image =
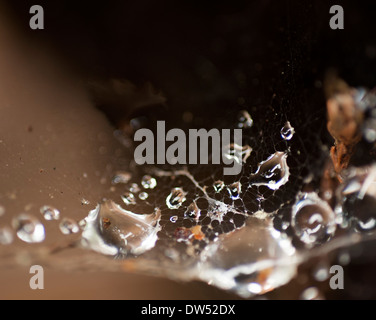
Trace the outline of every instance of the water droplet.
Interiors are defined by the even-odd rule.
[[[287,121],[282,129],[281,128],[280,134],[281,132],[281,137],[285,140],[291,140],[295,132],[294,128],[291,125],[289,121]]]
[[[89,205],[90,203],[90,201],[84,198],[81,199],[81,204],[84,205]]]
[[[132,194],[134,193],[126,192],[121,196],[121,198],[126,205],[132,205],[136,204],[136,200],[134,195]]]
[[[39,220],[32,216],[27,214],[22,214],[12,220],[12,225],[16,232],[18,238],[25,242],[30,243],[39,243],[44,241],[45,237],[45,230],[43,224],[41,224]]]
[[[13,241],[13,233],[11,229],[12,228],[6,227],[0,227],[0,244],[3,245],[8,245],[12,243]]]
[[[130,188],[129,190],[131,191],[129,192],[136,193],[140,192],[140,188],[138,184],[137,183],[133,183]]]
[[[80,230],[80,228],[76,221],[75,221],[72,219],[68,218],[64,218],[59,225],[60,231],[64,234],[66,235],[78,233]]]
[[[241,188],[241,183],[239,182],[234,182],[234,183],[228,186],[227,187],[227,188],[232,200],[236,200],[240,198]]]
[[[176,223],[178,219],[178,216],[175,215],[170,217],[170,221],[173,223]]]
[[[253,185],[260,186],[262,185],[267,187],[272,190],[277,190],[283,185],[287,183],[289,178],[289,168],[287,164],[287,155],[283,152],[276,152],[276,153],[267,158],[265,161],[260,162],[257,171],[251,175],[252,183]]]
[[[219,180],[217,181],[215,181],[213,185],[213,187],[216,193],[218,193],[223,190],[224,186],[225,188],[225,183],[223,181]]]
[[[44,219],[49,221],[54,220],[59,220],[60,218],[60,211],[57,209],[51,206],[44,206],[40,208],[40,211],[44,218]]]
[[[87,223],[82,234],[82,245],[95,251],[108,255],[125,254],[139,255],[149,250],[154,247],[157,240],[157,234],[160,229],[160,224],[161,212],[157,207],[153,214],[137,214],[122,208],[112,201],[106,201],[91,211],[86,219]]]
[[[355,226],[355,230],[359,232],[370,232],[376,230],[376,214],[374,209],[376,205],[376,166],[372,166],[367,168],[361,168],[350,170],[348,175],[339,189],[337,196],[338,204],[336,209],[340,214],[342,221],[341,226],[344,227],[350,224]]]
[[[252,149],[249,145],[241,146],[240,146],[236,144],[230,144],[225,150],[223,156],[230,160],[234,161],[239,164],[246,163],[247,160],[251,154],[252,150]]]
[[[316,281],[322,282],[328,279],[330,274],[329,273],[329,268],[327,264],[325,263],[319,263],[313,271],[313,275]]]
[[[150,176],[151,175],[146,175],[142,178],[141,185],[146,189],[154,189],[156,187],[157,183],[156,179]]]
[[[185,213],[185,216],[191,219],[198,220],[201,214],[201,211],[197,205],[195,201],[193,201],[188,207]]]
[[[291,224],[296,234],[300,240],[309,245],[322,242],[328,239],[334,232],[336,228],[335,215],[331,208],[328,204],[318,197],[316,193],[310,192],[312,193],[300,193],[297,198],[297,200],[292,209],[292,219]]]
[[[148,197],[149,196],[147,192],[142,192],[139,194],[139,198],[142,200],[146,200]]]
[[[274,229],[271,219],[267,218],[262,220],[254,217],[248,217],[244,226],[230,233],[220,235],[217,241],[211,243],[205,247],[200,257],[200,269],[199,278],[220,288],[227,290],[233,290],[243,297],[248,298],[257,294],[262,294],[274,289],[289,282],[296,273],[297,265],[292,258],[295,252],[290,240]]]
[[[170,194],[167,196],[166,200],[166,204],[169,209],[178,209],[186,199],[186,197],[185,197],[187,193],[181,188],[177,187],[177,188],[172,189]]]
[[[238,128],[248,128],[252,127],[253,123],[253,120],[248,112],[244,110],[241,110],[238,117]]]
[[[311,287],[307,288],[301,293],[300,298],[302,300],[322,300],[323,298],[318,289],[319,288],[314,287]]]
[[[129,182],[132,177],[132,176],[129,172],[121,171],[122,172],[117,172],[115,176],[113,177],[112,182],[114,184],[125,184]]]

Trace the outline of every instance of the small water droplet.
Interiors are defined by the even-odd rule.
[[[14,238],[13,237],[13,233],[11,228],[7,227],[0,227],[0,244],[3,245],[8,245],[12,243]]]
[[[251,175],[252,183],[253,185],[260,186],[262,185],[267,187],[272,190],[278,190],[282,185],[286,184],[289,178],[289,168],[286,161],[287,155],[283,152],[276,152],[276,153],[267,158],[265,161],[260,162],[257,171]]]
[[[128,172],[122,171],[118,171],[114,177],[113,176],[112,183],[115,184],[125,184],[129,182],[132,177],[132,175]]]
[[[238,117],[238,128],[248,128],[252,127],[253,123],[253,120],[248,112],[244,110],[241,110]]]
[[[76,221],[75,221],[72,219],[68,218],[64,218],[59,225],[60,231],[65,235],[74,234],[79,232],[80,230],[80,228]]]
[[[81,199],[81,204],[84,205],[89,205],[90,203],[90,201],[84,198]]]
[[[325,263],[319,263],[313,271],[313,275],[316,281],[322,282],[328,279],[330,274],[329,273],[329,268],[327,264]]]
[[[173,223],[176,223],[178,219],[178,216],[175,215],[170,217],[170,221]]]
[[[193,201],[188,207],[185,213],[185,216],[191,219],[198,220],[201,214],[201,211],[197,205],[195,201]]]
[[[148,197],[149,196],[147,192],[142,192],[139,194],[139,198],[142,200],[146,200]]]
[[[219,180],[217,181],[215,181],[213,185],[213,187],[216,193],[218,193],[223,190],[224,186],[225,188],[225,183],[223,181]]]
[[[318,289],[319,288],[314,287],[311,287],[307,288],[301,293],[300,298],[302,300],[322,300],[323,298]]]
[[[151,175],[146,175],[142,178],[141,185],[146,189],[154,189],[156,187],[157,183],[156,179],[150,176]]]
[[[140,188],[138,184],[137,183],[133,183],[130,188],[129,190],[131,191],[129,192],[136,193],[140,192]]]
[[[126,205],[132,205],[136,204],[136,200],[134,195],[132,194],[134,193],[126,192],[121,196],[121,198]]]
[[[316,193],[311,192],[309,193],[300,193],[297,198],[297,200],[292,210],[292,219],[291,224],[296,234],[300,240],[309,245],[324,241],[333,234],[336,228],[335,215],[330,206],[325,202],[320,199]]]
[[[240,198],[241,188],[241,184],[240,182],[236,182],[228,186],[227,187],[227,188],[232,200],[236,200]]]
[[[287,121],[282,129],[281,128],[280,134],[281,132],[281,137],[285,140],[291,140],[295,132],[294,128],[291,125],[289,121]]]
[[[186,197],[185,197],[187,193],[181,188],[177,187],[172,189],[170,194],[167,196],[166,200],[166,204],[169,209],[178,209],[186,199]]]
[[[59,220],[60,218],[60,211],[57,209],[51,206],[44,206],[40,208],[40,211],[43,216],[45,220],[49,221],[54,220]]]
[[[44,241],[45,237],[45,230],[43,224],[41,224],[39,220],[32,216],[27,214],[22,214],[13,219],[12,225],[16,232],[18,238],[25,242],[30,243],[39,243]]]

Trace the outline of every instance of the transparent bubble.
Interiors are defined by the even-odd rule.
[[[186,197],[185,197],[187,193],[181,188],[179,187],[172,189],[170,194],[167,196],[166,200],[166,204],[169,209],[178,209],[186,199]]]
[[[60,222],[59,227],[60,231],[64,234],[66,235],[78,233],[80,230],[80,228],[76,221],[72,220],[74,219],[67,218],[65,218]]]
[[[41,214],[43,215],[44,219],[49,221],[54,220],[59,220],[60,218],[60,211],[57,209],[51,206],[46,206],[48,205],[41,207],[40,210]]]
[[[126,205],[132,205],[136,204],[136,199],[133,193],[127,192],[125,192],[121,197],[121,198]]]
[[[39,243],[44,241],[45,237],[45,230],[43,224],[41,224],[39,220],[32,216],[27,214],[21,214],[12,220],[12,225],[15,230],[18,237],[21,240],[28,243]]]
[[[276,153],[267,158],[265,161],[260,162],[259,166],[255,173],[251,175],[251,182],[253,185],[260,186],[262,185],[267,187],[272,190],[276,190],[288,182],[290,173],[289,172],[289,168],[287,164],[287,155],[283,152],[276,152]]]
[[[170,217],[170,221],[173,223],[176,223],[178,220],[178,216],[175,215]]]
[[[13,232],[11,228],[7,227],[0,227],[0,244],[3,245],[8,245],[12,243],[14,239],[13,234]]]
[[[141,185],[146,189],[154,189],[156,187],[157,183],[156,179],[150,176],[151,175],[146,175],[142,177]]]
[[[281,128],[280,134],[281,132],[281,137],[285,140],[291,140],[295,132],[294,128],[291,125],[289,121],[287,121],[282,129]]]

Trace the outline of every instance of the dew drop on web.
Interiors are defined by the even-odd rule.
[[[45,241],[45,229],[42,223],[38,219],[31,215],[27,214],[21,214],[12,220],[12,225],[16,232],[18,238],[23,241],[29,243],[39,243]]]

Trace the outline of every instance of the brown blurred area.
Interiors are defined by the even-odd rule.
[[[88,98],[79,78],[64,65],[48,47],[29,39],[20,27],[14,24],[14,20],[5,5],[1,3],[0,16],[0,171],[0,203],[5,209],[5,216],[0,218],[2,225],[9,225],[12,218],[23,211],[38,216],[40,206],[47,204],[59,208],[63,216],[78,220],[84,218],[91,209],[109,193],[113,172],[129,159],[129,155],[113,136],[113,128],[102,113],[96,110]],[[94,253],[78,251],[57,257],[55,263],[44,259],[44,249],[52,248],[58,244],[74,241],[74,235],[66,239],[53,223],[45,223],[47,238],[42,244],[24,244],[18,239],[9,247],[0,247],[0,299],[182,299],[235,298],[230,295],[200,283],[185,284],[148,276],[137,275],[119,271],[107,271],[100,268],[80,268],[76,266],[71,270],[69,261],[72,257],[83,256],[94,261],[93,265],[103,258]],[[32,276],[29,272],[30,264],[39,262],[45,267],[45,290],[30,290],[29,281]],[[82,204],[84,198],[90,204]]]

